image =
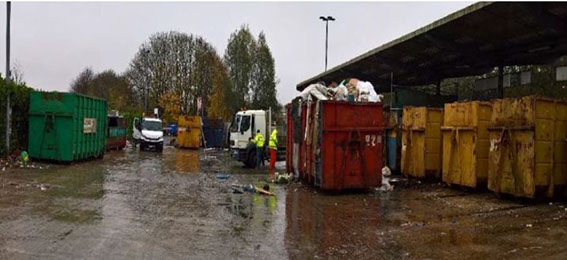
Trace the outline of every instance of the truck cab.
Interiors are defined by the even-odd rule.
[[[255,163],[254,159],[256,153],[254,144],[250,142],[250,139],[255,137],[254,136],[258,128],[265,137],[268,136],[266,126],[266,111],[260,110],[247,110],[237,112],[231,125],[230,130],[230,140],[231,156],[235,159],[244,163],[248,167],[254,167]]]
[[[157,152],[162,152],[163,148],[163,133],[162,126],[163,122],[158,118],[143,117],[141,118],[134,118],[133,125],[133,132],[132,136],[135,145],[138,144],[140,145],[140,150],[142,150],[153,147]]]
[[[259,110],[247,110],[237,112],[232,122],[230,129],[230,146],[232,158],[244,163],[246,167],[255,167],[255,162],[254,160],[256,152],[255,145],[250,141],[255,135],[257,130],[260,130],[266,140],[265,145],[265,149],[267,149],[268,142],[272,129],[270,122],[272,122],[271,111]],[[285,130],[281,131],[278,128],[278,141],[283,133],[283,141],[279,141],[278,152],[278,160],[285,157]],[[264,154],[267,158],[268,154],[266,151]]]

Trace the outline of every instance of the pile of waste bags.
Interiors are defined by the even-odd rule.
[[[376,93],[373,86],[370,82],[360,80],[352,78],[343,80],[340,84],[333,83],[328,87],[321,83],[311,84],[300,93],[299,97],[303,100],[311,101],[316,100],[331,100],[355,102],[382,102],[383,96]]]

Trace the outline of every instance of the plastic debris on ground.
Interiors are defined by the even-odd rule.
[[[294,175],[291,173],[284,174],[280,174],[276,172],[274,175],[274,179],[272,181],[273,183],[280,184],[287,184],[294,180]]]
[[[382,168],[382,185],[379,189],[378,187],[377,190],[385,192],[391,191],[394,189],[394,185],[390,184],[390,182],[391,170],[386,166]]]
[[[261,187],[254,186],[255,191],[260,194],[271,196],[275,196],[275,194],[270,192],[266,190],[266,186],[265,184],[264,188],[259,188]],[[269,185],[268,188],[269,190]]]
[[[5,171],[11,168],[15,168],[36,169],[42,169],[49,168],[46,166],[42,166],[32,163],[27,152],[22,150],[21,154],[19,151],[16,151],[9,156],[8,157],[0,158],[0,163],[1,171]]]
[[[217,158],[216,156],[208,155],[204,155],[199,159],[204,160],[216,160]]]
[[[230,175],[228,174],[221,173],[217,173],[216,176],[217,179],[226,179],[230,178]]]
[[[233,191],[233,193],[242,193],[246,192],[251,193],[256,193],[264,195],[273,196],[276,194],[269,192],[269,185],[265,184],[263,188],[250,184],[243,185],[237,184],[232,184],[231,187]]]

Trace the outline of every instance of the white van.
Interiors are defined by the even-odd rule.
[[[157,152],[162,152],[163,148],[163,137],[162,120],[155,118],[144,117],[142,118],[134,118],[133,125],[133,131],[132,138],[133,136],[134,145],[140,144],[140,150],[143,150],[147,148],[154,148]]]

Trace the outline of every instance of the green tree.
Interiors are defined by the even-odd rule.
[[[215,59],[213,67],[215,71],[213,81],[212,93],[210,97],[210,102],[208,108],[208,115],[212,118],[221,118],[225,121],[229,121],[234,113],[237,109],[234,103],[234,98],[232,88],[232,84],[227,74],[226,68],[220,59]]]
[[[271,108],[273,112],[277,114],[281,112],[281,107],[277,100],[277,95],[275,73],[275,63],[272,55],[266,40],[265,34],[262,31],[259,35],[255,50],[253,55],[254,59],[251,82],[252,102],[252,108],[265,109]]]
[[[239,108],[244,106],[251,101],[251,97],[250,93],[251,87],[251,76],[254,62],[254,58],[253,56],[256,48],[256,44],[254,38],[247,25],[242,25],[239,29],[232,33],[229,38],[227,47],[224,56],[224,62],[227,68],[229,77],[233,85],[235,94],[235,105]]]
[[[128,111],[132,112],[140,110],[140,106],[136,99],[136,95],[133,89],[124,76],[119,75],[112,70],[107,70],[96,74],[89,68],[87,68],[73,81],[70,88],[71,92],[97,97],[106,99],[110,110],[117,110],[123,112]]]
[[[203,38],[179,32],[172,31],[157,33],[151,36],[148,42],[143,44],[131,62],[126,75],[137,94],[138,100],[147,110],[160,105],[160,97],[166,93],[173,93],[180,97],[181,107],[181,113],[187,115],[197,115],[197,98],[202,97],[204,109],[208,106],[212,88],[214,75],[213,64],[215,59],[220,59],[215,49]]]

